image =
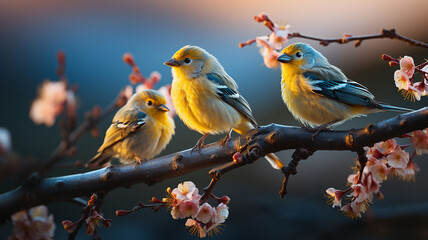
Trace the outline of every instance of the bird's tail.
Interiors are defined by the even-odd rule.
[[[101,166],[110,161],[112,157],[105,154],[101,154],[104,152],[100,152],[96,155],[90,160],[85,164],[85,167],[92,166]]]
[[[410,112],[415,110],[411,109],[410,109],[398,107],[384,104],[381,104],[381,107],[386,110],[401,112]]]
[[[274,153],[270,153],[266,155],[265,158],[271,165],[274,169],[280,169],[285,166],[284,165]]]

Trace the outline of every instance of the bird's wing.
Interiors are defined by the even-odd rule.
[[[228,86],[222,79],[220,75],[213,73],[209,73],[211,74],[207,74],[207,79],[215,84],[217,92],[216,93],[219,98],[234,108],[239,112],[247,117],[252,124],[257,125],[256,121],[252,115],[252,112],[248,102],[239,94],[236,90],[232,89],[232,86]]]
[[[313,92],[338,101],[349,104],[367,106],[377,108],[382,108],[379,102],[375,101],[373,96],[366,87],[352,80],[346,79],[339,81],[334,81],[327,79],[323,79],[320,75],[311,72],[307,72],[303,74],[308,81],[311,87]]]
[[[145,125],[146,121],[146,117],[147,115],[143,112],[142,112],[135,109],[131,110],[125,110],[118,112],[114,118],[112,123],[108,129],[106,133],[106,137],[105,137],[103,145],[98,149],[98,152],[101,152],[107,148],[124,139]]]

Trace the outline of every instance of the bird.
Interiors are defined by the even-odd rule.
[[[309,45],[304,43],[295,43],[284,48],[277,59],[281,64],[281,70],[282,74],[281,85],[282,98],[289,110],[296,119],[306,126],[308,130],[315,131],[315,136],[322,130],[336,126],[351,118],[364,115],[370,113],[379,112],[388,110],[402,112],[408,112],[414,110],[389,105],[376,100],[372,93],[366,87],[359,83],[348,79],[345,75],[338,67],[331,65],[323,55]]]
[[[228,132],[225,138],[221,140],[221,146],[229,141],[232,129],[240,135],[244,134],[258,126],[248,102],[244,98],[238,91],[238,87],[235,81],[226,72],[218,60],[204,49],[197,46],[186,45],[176,52],[173,57],[163,64],[172,67],[172,73],[173,79],[171,89],[171,98],[176,110],[177,114],[180,118],[189,128],[203,134],[191,152],[195,150],[200,151],[205,145],[204,140],[208,135]],[[280,169],[284,166],[280,160],[273,154],[267,154],[266,157],[271,165],[276,169]]]
[[[120,162],[124,164],[135,163],[135,166],[156,156],[163,150],[170,141],[175,132],[175,124],[173,119],[167,115],[168,109],[165,98],[157,91],[151,89],[140,92],[134,94],[122,108],[118,110],[114,117],[110,126],[107,130],[103,143],[96,154],[85,166],[101,166],[109,162],[114,158],[119,158]]]

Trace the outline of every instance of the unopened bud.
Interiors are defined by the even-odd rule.
[[[243,159],[242,158],[242,154],[240,152],[236,152],[233,156],[233,160],[235,164],[239,164],[242,163]]]
[[[230,199],[228,196],[224,196],[218,199],[218,201],[222,203],[227,205],[228,203],[229,205]]]
[[[64,229],[70,233],[74,230],[75,224],[69,220],[64,220],[63,222],[62,220],[62,224],[64,228]]]
[[[134,60],[133,55],[129,53],[125,53],[123,56],[123,61],[128,64],[130,65],[134,65]]]
[[[116,216],[123,216],[128,214],[132,212],[133,211],[127,210],[116,210]]]
[[[399,63],[394,61],[389,61],[389,66],[391,67],[399,65]]]

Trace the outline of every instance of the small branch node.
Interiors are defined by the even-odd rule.
[[[173,159],[173,164],[172,169],[177,172],[181,172],[182,168],[180,163],[183,158],[184,157],[180,154],[177,154]]]

